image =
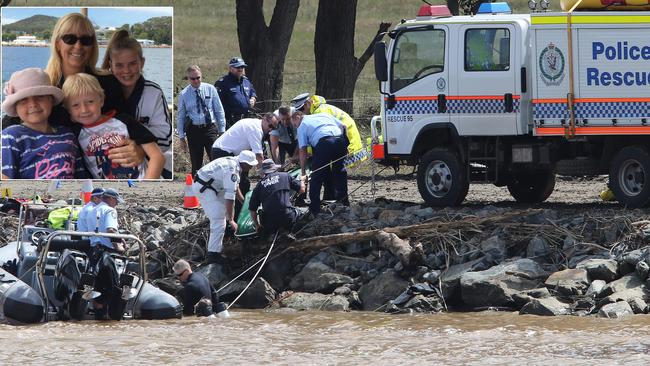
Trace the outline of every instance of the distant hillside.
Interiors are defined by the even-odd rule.
[[[26,33],[33,34],[46,32],[47,31],[51,32],[55,25],[58,19],[57,17],[48,16],[44,15],[34,15],[34,16],[24,19],[8,25],[3,26],[3,32]]]

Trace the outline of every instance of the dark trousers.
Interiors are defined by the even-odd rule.
[[[250,189],[251,184],[249,178],[249,171],[243,172],[243,170],[240,174],[240,178],[239,189],[244,197]],[[211,154],[211,159],[214,160],[223,157],[234,156],[234,154],[224,150],[217,148],[213,148]],[[242,203],[235,199],[235,211],[234,213],[235,221],[237,221],[242,208]]]
[[[192,168],[192,175],[194,175],[203,165],[204,150],[210,159],[212,146],[218,135],[218,131],[215,124],[211,124],[201,127],[191,124],[188,127],[186,132]]]
[[[290,156],[288,157],[293,157],[297,144],[297,142],[295,142],[287,144],[287,143],[278,142],[279,158],[279,164],[283,165],[284,164],[286,159],[286,155]]]
[[[340,137],[325,137],[320,139],[314,148],[312,160],[312,172],[310,180],[309,198],[311,202],[309,207],[311,212],[315,214],[320,211],[320,191],[324,183],[330,184],[334,199],[339,200],[344,200],[347,196],[347,174],[342,157],[347,154],[347,145],[344,138]],[[329,166],[332,161],[340,159]]]

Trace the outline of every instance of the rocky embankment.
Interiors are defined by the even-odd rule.
[[[279,234],[263,270],[236,305],[245,308],[269,308],[382,311],[395,313],[414,312],[471,311],[490,309],[517,311],[523,314],[554,315],[593,315],[615,317],[648,311],[648,274],[650,267],[650,215],[643,210],[628,210],[617,205],[604,203],[548,203],[532,208],[515,204],[500,195],[497,187],[481,186],[470,194],[470,202],[460,208],[436,209],[404,201],[356,199],[351,207],[337,206],[289,235]],[[156,190],[147,187],[130,198],[127,188],[127,206],[118,208],[122,227],[137,235],[147,243],[149,277],[162,288],[173,294],[180,286],[171,275],[171,265],[179,258],[187,259],[208,276],[225,301],[233,301],[251,279],[256,267],[223,289],[230,280],[265,256],[274,238],[239,240],[231,237],[226,240],[224,253],[230,261],[227,267],[203,264],[210,226],[202,211],[178,208],[178,188],[163,187]],[[601,182],[561,182],[556,189],[560,199],[575,197],[586,187],[599,187]],[[384,189],[411,194],[410,181],[383,182]],[[16,237],[11,217],[4,217],[0,235],[5,240]],[[471,195],[490,198],[491,202],[474,202]],[[174,191],[171,199],[159,189]],[[400,196],[383,191],[384,196]]]
[[[650,253],[645,249],[650,238],[650,223],[642,210],[611,209],[590,211],[567,209],[523,209],[488,206],[438,210],[409,203],[379,199],[375,201],[355,204],[351,207],[333,206],[330,211],[314,220],[303,224],[294,234],[280,234],[263,270],[236,305],[245,308],[270,308],[383,311],[393,313],[416,312],[469,311],[490,309],[518,311],[522,314],[551,315],[596,315],[604,317],[615,317],[648,311],[647,279],[650,266]],[[248,283],[256,268],[223,289],[230,279],[265,256],[274,238],[241,239],[227,238],[225,253],[229,260],[228,268],[214,264],[202,265],[210,226],[200,210],[192,211],[166,207],[132,207],[123,211],[123,226],[143,239],[148,244],[148,270],[150,278],[167,291],[174,293],[180,285],[171,277],[171,265],[179,258],[188,259],[208,276],[225,301],[232,301]]]

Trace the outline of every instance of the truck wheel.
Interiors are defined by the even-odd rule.
[[[611,162],[610,167],[609,176],[610,186],[617,200],[621,203],[629,207],[642,207],[648,204],[650,200],[650,185],[645,185],[646,175],[650,173],[650,156],[644,147],[636,146],[629,146],[620,150]]]
[[[507,185],[508,190],[517,202],[528,203],[537,203],[545,201],[552,194],[555,184],[555,169],[543,169],[545,170],[526,171],[520,172],[514,175],[512,180]]]
[[[466,170],[457,154],[444,148],[437,148],[429,151],[423,156],[418,166],[417,179],[419,192],[426,203],[433,206],[455,206],[460,204],[464,199],[467,194],[469,185],[466,174]]]

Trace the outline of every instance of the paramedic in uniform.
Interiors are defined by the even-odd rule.
[[[311,201],[309,207],[311,213],[316,216],[320,211],[320,191],[323,183],[330,182],[334,199],[342,201],[347,197],[347,173],[342,158],[347,155],[347,141],[345,137],[345,127],[340,121],[329,114],[323,113],[311,115],[305,115],[297,110],[292,117],[292,123],[297,130],[301,170],[301,175],[306,176],[307,156],[307,147],[311,146],[313,150],[311,165],[312,172],[310,182],[309,197]]]
[[[195,64],[187,68],[187,76],[190,81],[189,85],[181,91],[178,97],[178,105],[177,126],[181,149],[185,152],[189,149],[193,176],[203,164],[203,151],[210,157],[211,148],[218,135],[225,131],[225,123],[224,112],[217,91],[211,84],[201,82],[202,76],[200,68]]]
[[[230,128],[238,121],[251,116],[250,111],[255,105],[257,98],[256,92],[251,82],[245,75],[245,69],[247,65],[240,57],[234,57],[229,62],[229,73],[218,80],[214,85],[217,89],[223,105],[226,117],[226,129]]]
[[[208,263],[215,263],[224,264],[225,261],[221,254],[223,247],[223,238],[227,223],[236,233],[237,229],[234,213],[234,202],[237,195],[239,181],[241,172],[246,172],[258,164],[255,153],[244,149],[236,158],[228,156],[216,159],[207,164],[198,171],[192,188],[196,194],[203,209],[210,222],[210,234],[207,247],[208,251]]]

